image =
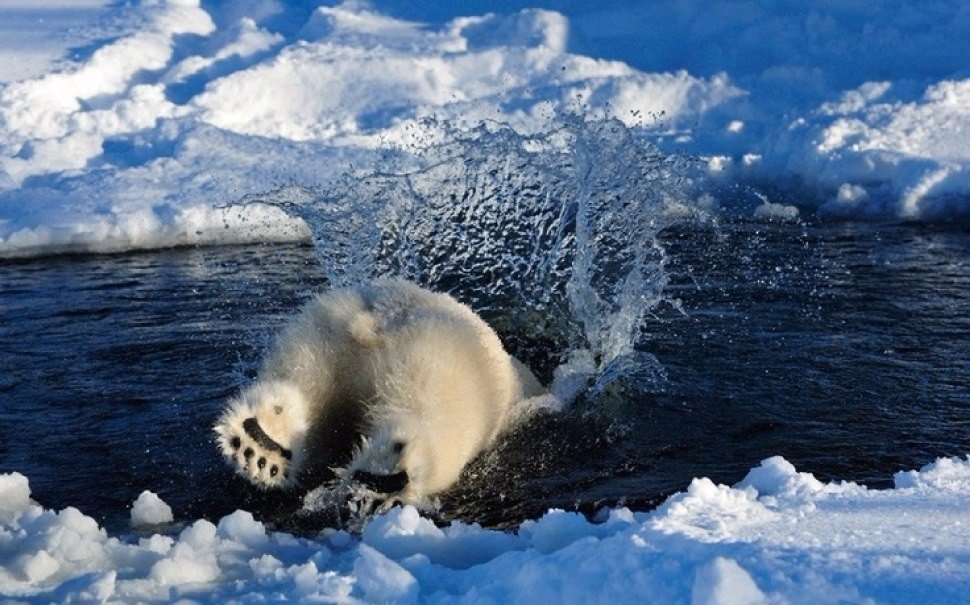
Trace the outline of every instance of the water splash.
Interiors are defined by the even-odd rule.
[[[543,134],[523,135],[502,124],[487,123],[459,132],[438,129],[435,143],[390,154],[382,164],[383,171],[353,171],[312,199],[300,198],[298,210],[311,229],[317,254],[332,286],[350,285],[372,277],[399,276],[451,294],[472,306],[493,324],[516,354],[532,362],[547,379],[555,366],[559,385],[576,384],[576,373],[589,373],[597,389],[621,376],[635,376],[638,382],[655,382],[663,371],[653,357],[637,348],[644,322],[665,300],[665,254],[656,237],[660,231],[692,214],[692,161],[663,154],[617,121],[588,121],[570,117]]]

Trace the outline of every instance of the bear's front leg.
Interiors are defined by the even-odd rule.
[[[365,514],[384,512],[399,503],[407,503],[420,504],[412,499],[413,482],[407,468],[409,460],[405,451],[407,444],[403,438],[393,438],[390,433],[382,431],[363,438],[346,468],[336,470],[360,511]]]
[[[262,489],[293,487],[302,468],[308,423],[308,411],[306,398],[294,384],[286,381],[269,381],[255,383],[234,399],[214,427],[222,454],[233,464],[238,473]]]

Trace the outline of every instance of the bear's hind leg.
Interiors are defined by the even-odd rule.
[[[366,514],[386,511],[394,505],[402,502],[420,504],[411,497],[412,478],[408,474],[403,457],[406,441],[392,438],[388,433],[382,431],[369,436],[364,436],[348,465],[337,471],[351,495],[352,499],[357,501],[360,512]]]
[[[261,488],[284,488],[293,486],[302,467],[308,424],[306,402],[300,390],[286,381],[258,383],[242,393],[219,419],[214,428],[222,453],[233,465],[238,473]]]

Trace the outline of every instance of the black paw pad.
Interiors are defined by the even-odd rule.
[[[389,475],[379,475],[364,471],[357,470],[353,475],[353,480],[359,482],[375,492],[388,494],[400,492],[407,486],[409,479],[406,471],[401,471],[397,473]]]
[[[262,447],[268,450],[276,452],[288,460],[292,458],[292,451],[283,447],[273,439],[264,431],[255,418],[248,418],[243,423],[243,428],[247,435]]]

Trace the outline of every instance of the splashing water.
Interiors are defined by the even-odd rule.
[[[317,255],[331,285],[340,286],[375,277],[400,276],[439,291],[449,292],[481,313],[500,333],[516,354],[533,364],[544,379],[558,365],[553,391],[568,400],[577,389],[577,374],[594,378],[594,390],[621,376],[646,384],[661,377],[661,367],[651,355],[636,349],[644,319],[665,300],[665,255],[656,238],[660,231],[691,213],[691,161],[663,154],[616,121],[589,122],[574,117],[539,135],[523,135],[504,125],[487,123],[463,132],[448,132],[435,143],[388,156],[383,172],[349,172],[327,190],[309,199],[302,189],[294,206],[310,226]]]

